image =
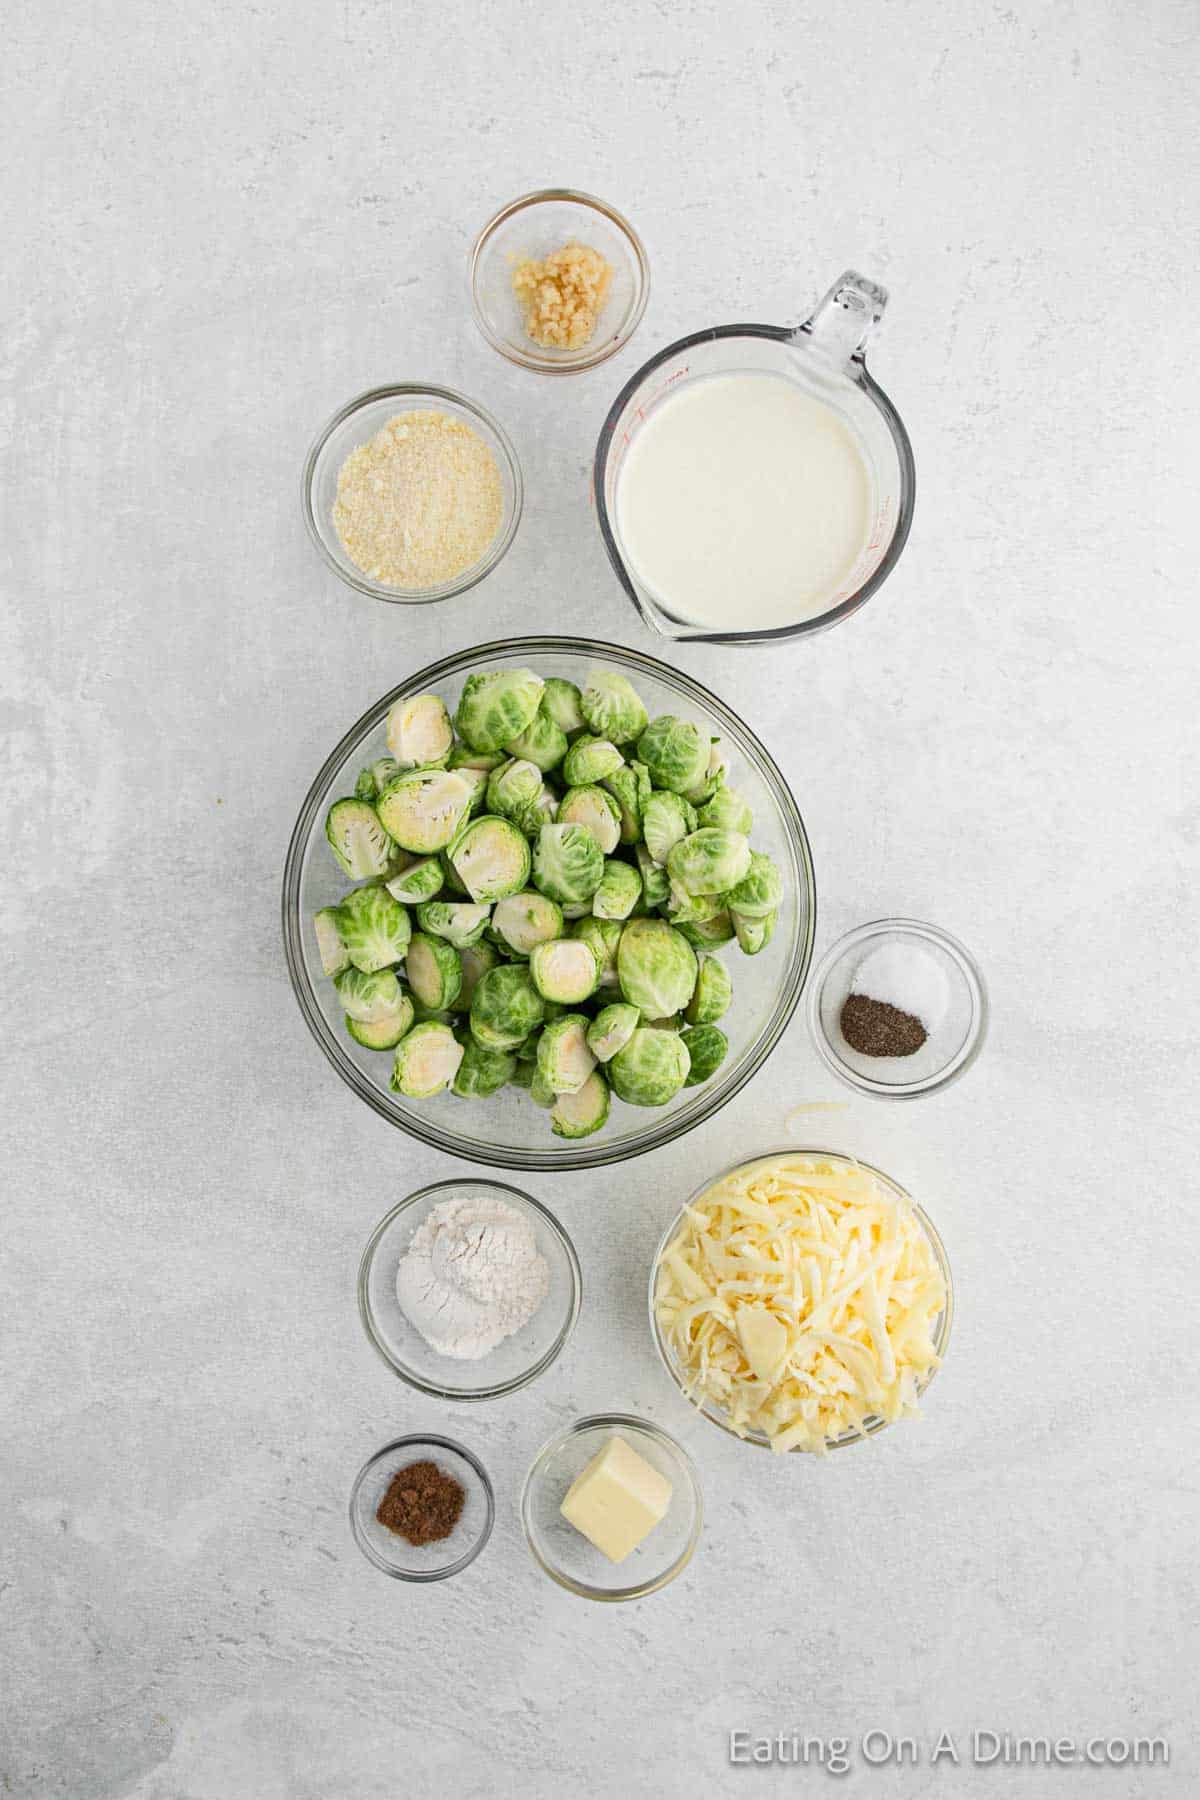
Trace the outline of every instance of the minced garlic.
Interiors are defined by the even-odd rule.
[[[512,275],[513,291],[524,310],[527,334],[536,344],[547,348],[578,349],[590,342],[614,274],[611,266],[597,250],[572,240],[540,261],[527,259],[518,264]]]
[[[350,560],[373,581],[392,586],[427,589],[451,580],[481,559],[498,532],[504,512],[501,474],[491,448],[461,419],[434,409],[399,413],[347,456],[340,470],[332,518],[340,542]]]

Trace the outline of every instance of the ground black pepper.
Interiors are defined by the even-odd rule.
[[[461,1515],[465,1501],[465,1491],[458,1481],[442,1472],[432,1460],[421,1460],[408,1465],[393,1476],[377,1510],[378,1522],[413,1545],[421,1546],[441,1540],[451,1535]]]
[[[860,1054],[875,1057],[906,1057],[918,1051],[927,1040],[927,1031],[919,1018],[890,1004],[860,993],[851,993],[846,999],[840,1017],[840,1028],[847,1043]]]

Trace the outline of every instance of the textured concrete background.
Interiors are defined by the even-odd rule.
[[[3,450],[5,961],[0,1434],[0,1794],[95,1800],[338,1800],[391,1794],[690,1795],[757,1783],[724,1770],[728,1729],[1167,1733],[1173,1765],[1144,1774],[854,1769],[842,1789],[876,1796],[1196,1793],[1195,1185],[1188,1078],[1196,1073],[1194,889],[1200,809],[1184,740],[1194,712],[1195,414],[1196,13],[1179,2],[974,4],[498,5],[480,22],[409,4],[97,5],[10,10],[3,76]],[[848,263],[893,290],[872,365],[910,426],[920,471],[916,528],[899,573],[857,621],[779,655],[685,646],[677,661],[755,722],[794,785],[815,846],[822,948],[853,921],[902,910],[960,932],[986,967],[995,1025],[980,1065],[948,1094],[902,1109],[855,1101],[820,1134],[889,1168],[926,1202],[945,1234],[958,1283],[957,1339],[922,1422],[828,1465],[770,1463],[696,1421],[657,1371],[641,1319],[646,1256],[676,1199],[730,1156],[775,1141],[796,1101],[840,1098],[796,1023],[763,1076],[679,1147],[602,1174],[528,1180],[575,1234],[588,1282],[582,1325],[554,1375],[513,1400],[463,1413],[408,1395],[369,1352],[354,1311],[355,1262],[370,1227],[395,1197],[454,1166],[390,1130],[336,1081],[297,1016],[278,943],[277,884],[294,811],[331,743],[379,692],[444,651],[527,629],[580,629],[655,649],[609,573],[588,509],[589,454],[611,395],[641,359],[682,331],[736,317],[794,321]],[[492,407],[515,436],[529,485],[525,525],[500,573],[461,601],[409,615],[354,596],[319,567],[298,517],[298,470],[316,425],[357,389],[405,376],[457,384]],[[678,1433],[699,1457],[709,1510],[702,1550],[682,1581],[641,1606],[593,1608],[551,1588],[523,1552],[514,1503],[532,1452],[569,1415],[608,1406],[642,1410]],[[654,293],[634,347],[593,375],[553,383],[509,368],[475,334],[463,276],[470,237],[495,204],[543,183],[577,183],[626,209],[650,247]],[[494,1541],[467,1577],[428,1592],[398,1589],[358,1557],[343,1512],[353,1471],[387,1435],[424,1426],[459,1432],[490,1464],[500,1501]]]

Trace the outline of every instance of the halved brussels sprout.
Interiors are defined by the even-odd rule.
[[[372,1024],[397,1017],[405,1000],[394,972],[391,968],[373,973],[365,973],[351,967],[335,978],[333,984],[344,1012],[358,1023]]]
[[[572,928],[570,935],[589,944],[596,958],[599,974],[599,988],[612,988],[617,986],[616,956],[623,928],[622,922],[599,919],[589,915],[580,919]]]
[[[708,803],[724,784],[728,767],[727,760],[717,740],[712,740],[706,773],[696,785],[687,790],[686,797],[693,806],[699,807]]]
[[[638,739],[637,756],[647,767],[653,786],[683,795],[700,783],[707,773],[711,746],[710,741],[693,723],[668,715],[662,715],[651,722]]]
[[[525,820],[538,802],[543,792],[542,772],[535,763],[527,759],[513,758],[494,771],[488,778],[487,805],[490,813],[513,820],[525,830]]]
[[[596,1065],[596,1059],[587,1044],[588,1019],[584,1014],[568,1013],[545,1027],[538,1041],[537,1069],[542,1079],[557,1095],[578,1092]]]
[[[722,907],[711,916],[701,919],[690,919],[674,920],[675,926],[693,947],[699,949],[713,949],[734,941],[735,933],[731,917],[728,911]]]
[[[666,868],[655,861],[647,846],[643,842],[634,846],[637,865],[642,879],[644,903],[650,908],[656,908],[666,903],[670,894],[670,881]]]
[[[661,865],[666,865],[672,849],[695,829],[688,803],[680,796],[671,791],[652,792],[644,804],[642,822],[643,838],[649,854]]]
[[[405,971],[412,994],[424,1006],[435,1011],[445,1011],[453,1008],[461,993],[462,971],[457,950],[449,943],[421,932],[413,933],[405,964]]]
[[[510,820],[495,815],[485,814],[467,824],[449,848],[448,859],[471,898],[478,902],[491,902],[520,891],[529,879],[531,864],[530,844],[519,828]]]
[[[465,1053],[447,1025],[429,1022],[415,1025],[396,1047],[390,1085],[393,1090],[411,1098],[428,1098],[444,1090],[454,1080]]]
[[[411,924],[407,912],[383,886],[368,886],[351,891],[336,910],[337,928],[352,964],[361,971],[371,973],[398,964],[406,953],[411,933]]]
[[[587,786],[596,784],[622,766],[625,760],[620,750],[609,740],[584,733],[572,743],[561,766],[561,777],[566,786]]]
[[[400,770],[399,765],[393,757],[383,757],[375,760],[360,771],[355,784],[355,797],[373,802],[382,789]]]
[[[385,885],[393,898],[405,905],[416,905],[436,897],[443,887],[445,878],[443,865],[437,856],[433,856],[415,861],[400,874],[389,880]]]
[[[605,864],[603,878],[592,899],[592,910],[596,917],[622,921],[631,915],[642,895],[642,881],[636,869],[630,864],[610,859]]]
[[[594,1070],[580,1088],[573,1093],[558,1095],[554,1102],[552,1113],[552,1130],[555,1135],[567,1139],[580,1139],[602,1128],[608,1119],[611,1101],[608,1085],[598,1070]]]
[[[555,768],[565,757],[568,746],[566,734],[556,722],[540,707],[528,726],[508,743],[507,747],[513,756],[533,762],[543,773]]]
[[[537,945],[531,952],[529,962],[530,973],[538,991],[546,1001],[563,1005],[578,1005],[590,997],[598,985],[599,969],[594,951],[588,943],[578,938],[558,938]]]
[[[685,1009],[685,1015],[690,1024],[697,1026],[715,1024],[727,1010],[732,1000],[732,980],[725,966],[715,957],[705,956],[700,959],[695,990]]]
[[[417,908],[417,918],[420,929],[427,934],[444,939],[458,951],[476,943],[481,937],[491,915],[488,905],[465,902],[433,901],[424,903]]]
[[[652,791],[648,773],[644,765],[635,760],[605,777],[602,786],[614,797],[620,812],[620,829],[621,841],[627,844],[637,843],[642,838],[642,818],[644,807]]]
[[[620,745],[638,738],[648,725],[647,710],[630,682],[624,675],[612,670],[595,670],[590,673],[580,696],[580,709],[591,733],[616,745]]]
[[[459,996],[456,1003],[460,1011],[469,1011],[478,982],[491,969],[497,966],[499,959],[496,949],[488,942],[482,940],[461,949],[459,954],[462,971],[462,981]]]
[[[401,768],[429,767],[445,762],[453,748],[454,736],[450,719],[442,700],[434,694],[425,694],[395,702],[389,713],[387,723],[387,740],[389,749]]]
[[[465,899],[471,898],[466,887],[450,859],[448,850],[444,850],[439,853],[438,860],[442,870],[444,888],[453,894]]]
[[[514,1055],[508,1052],[486,1050],[473,1038],[469,1036],[462,1042],[463,1056],[453,1082],[453,1092],[460,1098],[485,1098],[496,1092],[510,1081],[516,1072],[517,1061]]]
[[[589,903],[603,876],[604,857],[592,829],[582,824],[558,822],[541,827],[533,857],[533,882],[538,889],[563,905]]]
[[[728,1040],[723,1032],[715,1025],[700,1025],[684,1030],[681,1034],[681,1039],[688,1053],[690,1065],[684,1086],[695,1086],[707,1081],[721,1064],[728,1050]]]
[[[557,819],[558,824],[579,824],[589,828],[604,856],[612,855],[621,840],[621,814],[619,805],[613,797],[597,785],[569,787],[558,804]]]
[[[777,920],[777,913],[772,912],[761,918],[748,916],[731,908],[730,913],[738,943],[743,952],[748,955],[756,955],[771,941]]]
[[[627,1044],[640,1023],[640,1015],[636,1007],[623,1002],[606,1005],[597,1013],[588,1030],[588,1045],[598,1062],[606,1063]]]
[[[723,909],[724,897],[720,895],[691,895],[671,879],[668,900],[665,910],[670,923],[681,929],[684,924],[700,924],[715,918]]]
[[[546,1110],[552,1109],[556,1105],[557,1097],[554,1092],[545,1081],[535,1063],[529,1085],[530,1096],[533,1103]]]
[[[641,1106],[660,1106],[669,1102],[682,1088],[687,1078],[690,1065],[688,1051],[680,1035],[670,1030],[642,1026],[635,1030],[628,1042],[607,1064],[607,1074],[614,1090],[625,1103]]]
[[[707,803],[700,808],[698,817],[701,827],[712,827],[736,831],[748,836],[753,827],[753,814],[750,805],[736,789],[722,785]]]
[[[314,914],[314,928],[323,974],[333,978],[350,966],[351,960],[341,937],[338,922],[338,908],[326,907]]]
[[[481,752],[493,752],[506,746],[530,724],[538,710],[544,685],[540,677],[527,668],[469,675],[464,685],[455,717],[458,733],[472,749]]]
[[[536,946],[562,936],[564,929],[563,913],[557,903],[534,890],[524,890],[498,902],[493,911],[491,929],[516,956],[527,957]]]
[[[489,776],[485,771],[464,766],[455,771],[468,785],[471,791],[471,798],[468,810],[468,817],[474,817],[482,811],[486,802]]]
[[[492,752],[483,752],[472,750],[468,745],[456,744],[449,756],[446,767],[453,770],[473,769],[488,774],[510,760],[503,749]]]
[[[386,785],[377,802],[378,814],[386,829],[402,848],[424,856],[443,848],[451,842],[468,813],[472,797],[472,787],[460,772],[438,769],[417,769],[404,772]]]
[[[617,952],[617,973],[623,996],[649,1019],[681,1011],[690,999],[695,987],[698,966],[694,951],[681,934],[663,920],[632,919],[623,929]]]
[[[726,895],[726,902],[731,912],[744,918],[762,919],[776,911],[783,898],[783,876],[769,856],[753,851],[748,872]]]
[[[556,677],[546,678],[540,709],[568,736],[584,729],[585,722],[580,706],[580,690],[573,682]]]
[[[364,1047],[378,1051],[392,1050],[414,1024],[414,1010],[411,1002],[406,995],[402,995],[400,1007],[395,1014],[373,1022],[364,1022],[353,1019],[349,1014],[345,1016],[346,1029],[351,1038]]]
[[[325,827],[326,836],[335,857],[348,877],[356,882],[386,874],[396,850],[396,845],[375,808],[368,800],[345,798],[334,802],[327,815]]]
[[[734,888],[749,872],[751,865],[751,851],[748,839],[742,833],[706,826],[695,831],[672,847],[666,862],[671,879],[692,897],[721,895]]]
[[[472,1034],[484,1048],[498,1050],[515,1050],[544,1022],[546,1004],[534,984],[527,966],[521,963],[500,965],[486,973],[477,984],[470,1009],[470,1026]]]

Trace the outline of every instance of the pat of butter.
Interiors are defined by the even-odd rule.
[[[619,1436],[613,1435],[571,1484],[560,1508],[563,1517],[585,1536],[614,1564],[622,1562],[666,1515],[672,1495],[672,1483]]]
[[[762,1304],[747,1304],[737,1310],[736,1328],[743,1352],[755,1376],[769,1385],[774,1384],[789,1349],[789,1334],[785,1324]]]

